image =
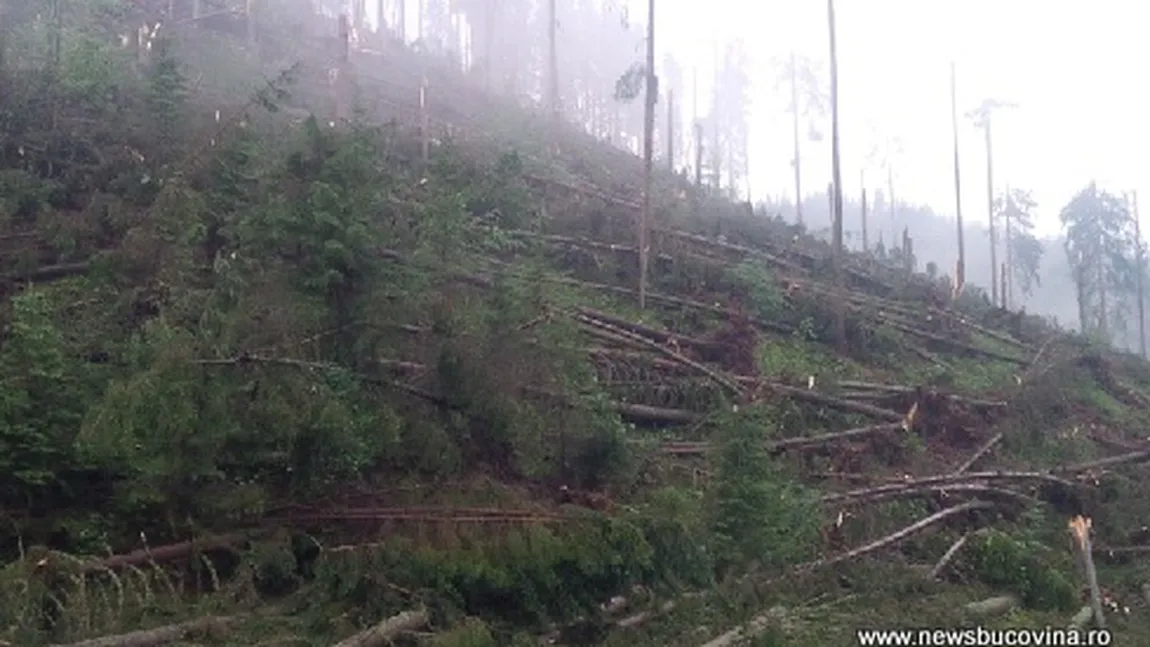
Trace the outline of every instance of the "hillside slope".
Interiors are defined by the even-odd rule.
[[[1150,454],[1141,430],[1150,417],[1150,364],[1048,330],[1040,320],[990,308],[975,294],[950,302],[947,285],[858,255],[847,262],[847,353],[835,353],[829,248],[790,225],[701,193],[674,177],[661,177],[648,309],[636,308],[635,159],[571,130],[561,132],[503,105],[481,114],[518,127],[496,140],[478,125],[435,144],[425,166],[418,137],[402,121],[381,126],[370,110],[386,90],[360,79],[362,115],[337,127],[301,115],[324,108],[304,72],[276,76],[249,99],[191,86],[209,56],[246,60],[203,36],[169,42],[140,73],[116,73],[78,89],[17,60],[5,67],[3,176],[5,294],[0,443],[0,641],[37,646],[110,635],[101,644],[332,644],[368,627],[411,644],[725,645],[744,639],[729,632],[748,620],[760,644],[849,644],[857,627],[957,625],[977,620],[963,605],[997,594],[1017,597],[1015,612],[984,621],[1004,626],[1065,625],[1084,602],[1065,530],[1072,514],[1090,516],[1109,622],[1123,643],[1150,635],[1150,603],[1142,601],[1145,493],[1138,471]],[[238,79],[263,66],[251,60],[230,68]]]

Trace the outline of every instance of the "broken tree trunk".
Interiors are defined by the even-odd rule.
[[[937,580],[946,567],[969,540],[974,533],[966,533],[953,543],[933,567],[928,575],[928,579],[933,580]]]
[[[161,563],[186,558],[197,552],[232,547],[244,541],[249,535],[239,533],[200,539],[151,548],[144,548],[127,553],[88,561],[80,566],[81,572],[89,573],[142,565],[150,562]]]
[[[976,484],[982,481],[1037,481],[1051,483],[1071,489],[1075,487],[1074,483],[1045,472],[999,472],[982,472],[953,475],[943,475],[922,478],[868,488],[858,489],[842,493],[829,494],[823,497],[823,502],[837,504],[856,499],[870,499],[891,492],[907,490],[920,490],[926,488],[940,486],[952,486],[962,484]]]
[[[993,507],[989,502],[972,501],[942,510],[891,534],[844,553],[795,566],[782,575],[768,581],[774,583],[792,575],[806,573],[851,560],[896,544],[952,516],[972,510]],[[705,644],[708,645],[726,645],[732,644],[746,633],[745,625],[741,625]]]
[[[958,475],[964,473],[975,464],[984,456],[990,452],[1004,437],[1002,433],[998,433],[989,440],[982,446],[975,451],[969,458],[956,468],[953,474]]]
[[[845,411],[867,415],[875,418],[901,422],[904,418],[903,414],[890,410],[866,404],[842,399],[814,391],[771,382],[772,383],[764,383],[764,387],[781,395],[785,395],[794,399],[827,406]]]
[[[1081,516],[1077,516],[1070,520],[1068,527],[1071,534],[1073,548],[1077,562],[1086,580],[1089,588],[1094,622],[1098,628],[1105,628],[1105,620],[1103,615],[1102,598],[1092,554],[1090,533],[1092,524],[1090,519]]]
[[[390,617],[376,625],[336,643],[333,647],[382,647],[390,642],[400,634],[416,630],[428,624],[430,620],[429,614],[425,609],[406,611]]]
[[[154,647],[180,641],[192,635],[203,634],[221,630],[246,618],[240,615],[223,617],[212,616],[166,626],[116,635],[101,637],[68,644],[58,644],[50,647]]]

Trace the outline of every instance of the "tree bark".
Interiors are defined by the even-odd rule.
[[[992,304],[999,305],[998,285],[997,276],[998,269],[997,254],[997,243],[995,222],[996,218],[994,209],[993,168],[991,121],[989,111],[986,115],[985,128],[985,137],[987,161],[987,196],[990,246],[991,280]],[[1002,303],[1005,307],[1005,294]]]
[[[793,161],[795,196],[796,223],[802,226],[803,222],[802,204],[803,200],[801,185],[800,138],[800,125],[798,89],[797,80],[797,57],[793,51],[790,58],[791,76],[791,86],[793,121],[793,150],[794,156]]]
[[[833,269],[837,291],[835,303],[836,343],[838,353],[844,356],[848,353],[846,327],[846,303],[843,267],[843,204],[841,180],[841,167],[839,143],[838,70],[834,0],[827,0],[827,14],[830,48],[830,87],[832,119],[832,172],[833,194]]]
[[[67,644],[58,644],[50,647],[155,647],[180,641],[191,635],[209,632],[239,622],[247,616],[231,616],[223,617],[211,616],[181,623],[123,634],[108,636]]]
[[[954,175],[958,258],[956,266],[955,286],[954,297],[961,295],[965,285],[965,260],[964,237],[961,195],[959,145],[956,80],[956,66],[952,61],[950,79],[951,93],[954,165]]]
[[[1140,356],[1147,358],[1147,351],[1145,323],[1145,296],[1144,292],[1145,274],[1145,246],[1141,237],[1140,218],[1138,207],[1137,192],[1133,191],[1131,195],[1131,214],[1134,224],[1137,248],[1137,259],[1136,278],[1139,348]]]
[[[654,69],[655,55],[654,39],[655,35],[655,0],[648,0],[648,22],[646,52],[646,73],[643,150],[644,158],[644,175],[643,208],[640,216],[638,241],[639,247],[639,306],[641,310],[646,308],[646,299],[648,275],[649,233],[651,222],[651,201],[653,165],[653,140],[655,104],[657,95],[656,78]]]
[[[388,618],[376,625],[337,643],[332,647],[382,647],[390,642],[402,633],[413,631],[428,624],[430,620],[430,616],[427,610],[406,611]]]

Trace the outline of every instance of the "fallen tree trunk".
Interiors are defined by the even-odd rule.
[[[1067,465],[1054,468],[1050,471],[1057,473],[1078,473],[1096,469],[1126,464],[1150,461],[1150,450],[1141,450],[1091,461]]]
[[[850,429],[844,431],[805,437],[795,437],[765,443],[766,450],[773,455],[778,455],[787,451],[808,449],[821,446],[835,442],[852,439],[889,431],[895,431],[901,429],[901,423],[886,423],[882,424]],[[697,442],[687,441],[673,441],[664,443],[660,447],[661,453],[676,455],[702,455],[713,451],[717,448],[713,443],[702,441]]]
[[[374,626],[334,644],[333,647],[382,647],[403,633],[417,630],[430,622],[430,615],[425,609],[402,612],[386,619]]]
[[[88,561],[80,565],[80,571],[84,573],[111,570],[132,566],[139,566],[150,562],[163,563],[189,557],[196,552],[232,547],[246,540],[249,535],[244,533],[237,533],[214,537],[210,537],[150,548],[143,548],[131,552]]]
[[[820,446],[831,443],[889,431],[896,431],[902,428],[902,423],[886,423],[813,436],[790,438],[772,442],[768,444],[768,452],[777,455],[793,449],[802,449],[810,447]]]
[[[836,387],[863,392],[871,391],[876,393],[899,394],[905,394],[916,393],[921,389],[911,386],[873,383],[867,382],[843,380],[835,383]],[[937,393],[943,398],[951,402],[962,404],[978,408],[1003,408],[1008,405],[1007,401],[978,399],[951,393]]]
[[[101,637],[68,644],[57,644],[50,647],[153,647],[173,643],[194,635],[217,631],[246,619],[245,615],[220,617],[212,616],[151,629],[135,631],[130,633]]]
[[[574,319],[588,327],[603,329],[603,331],[632,341],[641,346],[658,352],[676,362],[689,367],[710,378],[737,397],[743,396],[743,390],[736,382],[717,371],[710,368],[673,350],[630,331],[621,329],[611,324],[577,313]]]
[[[904,324],[887,317],[877,316],[876,320],[901,332],[949,346],[971,355],[979,356],[1024,366],[1028,365],[1029,360],[977,347],[967,343]]]
[[[935,487],[943,488],[960,484],[974,484],[980,481],[1042,481],[1073,489],[1076,484],[1046,472],[997,472],[950,474],[909,480],[904,482],[854,490],[842,493],[828,494],[823,497],[823,502],[836,504],[857,499],[869,499],[886,493]]]
[[[975,533],[968,533],[964,534],[948,548],[948,549],[933,567],[928,575],[928,579],[933,580],[937,580],[945,568],[965,545]]]
[[[958,475],[965,472],[993,449],[1004,437],[1003,433],[998,433],[990,439],[983,445],[976,450],[969,458],[956,468],[953,474]]]
[[[972,501],[942,510],[891,534],[844,553],[795,566],[782,575],[771,579],[769,583],[775,583],[792,575],[805,573],[855,559],[898,543],[952,516],[972,510],[990,508],[992,504],[980,501]],[[728,645],[733,644],[742,637],[747,630],[745,625],[741,625],[708,642],[703,646]]]
[[[624,419],[634,422],[661,423],[666,424],[683,424],[697,422],[702,416],[692,411],[676,409],[669,409],[638,404],[614,403],[614,407]]]
[[[857,548],[838,555],[825,558],[797,566],[790,571],[794,573],[801,573],[808,572],[854,559],[893,545],[910,537],[952,516],[972,510],[992,508],[993,504],[983,501],[971,501],[942,510],[898,531]]]
[[[1021,501],[1028,504],[1036,502],[1033,498],[1021,493],[1006,489],[975,483],[957,483],[926,486],[922,487],[885,489],[872,495],[850,499],[847,503],[854,505],[870,504],[893,499],[900,499],[937,494],[964,493],[984,496],[988,498],[1007,499]]]
[[[716,347],[717,344],[668,331],[660,330],[640,324],[634,323],[618,317],[599,311],[584,307],[576,307],[576,311],[583,316],[649,339],[661,343],[710,349]]]
[[[777,393],[799,400],[816,404],[820,404],[844,411],[858,413],[885,420],[901,422],[904,418],[903,414],[890,410],[863,403],[846,400],[818,392],[773,382],[763,382],[762,386]]]

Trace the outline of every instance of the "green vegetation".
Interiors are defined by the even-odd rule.
[[[636,308],[633,206],[614,196],[553,180],[619,152],[556,125],[500,142],[422,141],[402,124],[374,118],[367,79],[354,118],[331,124],[314,69],[298,64],[267,73],[238,39],[194,31],[160,35],[144,56],[118,45],[119,28],[136,20],[117,2],[72,7],[64,25],[22,10],[0,25],[0,286],[0,643],[36,647],[226,615],[187,632],[188,645],[331,644],[405,610],[428,613],[401,641],[447,647],[537,644],[543,635],[571,645],[700,644],[767,610],[757,645],[843,645],[859,626],[959,624],[964,603],[1014,593],[1022,604],[1001,626],[1063,624],[1082,602],[1064,525],[1071,513],[1091,516],[1098,544],[1135,544],[1149,514],[1145,486],[1120,463],[1002,485],[987,476],[913,488],[888,484],[952,473],[998,432],[1004,438],[960,471],[1038,471],[1138,450],[1150,411],[1150,371],[1145,362],[1056,332],[1034,317],[1008,327],[974,295],[941,309],[928,298],[947,283],[874,258],[850,258],[846,355],[834,353],[834,300],[825,247],[798,229],[663,174],[657,183],[691,193],[697,207],[661,191],[649,307]],[[1131,601],[1150,572],[1099,557],[1100,578],[1111,596]],[[848,552],[967,500],[985,503],[874,551]],[[1150,622],[1136,613],[1111,619],[1123,642],[1150,636]],[[972,538],[936,580],[923,575],[968,531]],[[578,165],[540,154],[557,141],[586,157]],[[44,33],[57,35],[64,49],[43,51]],[[590,171],[584,185],[610,186]]]

